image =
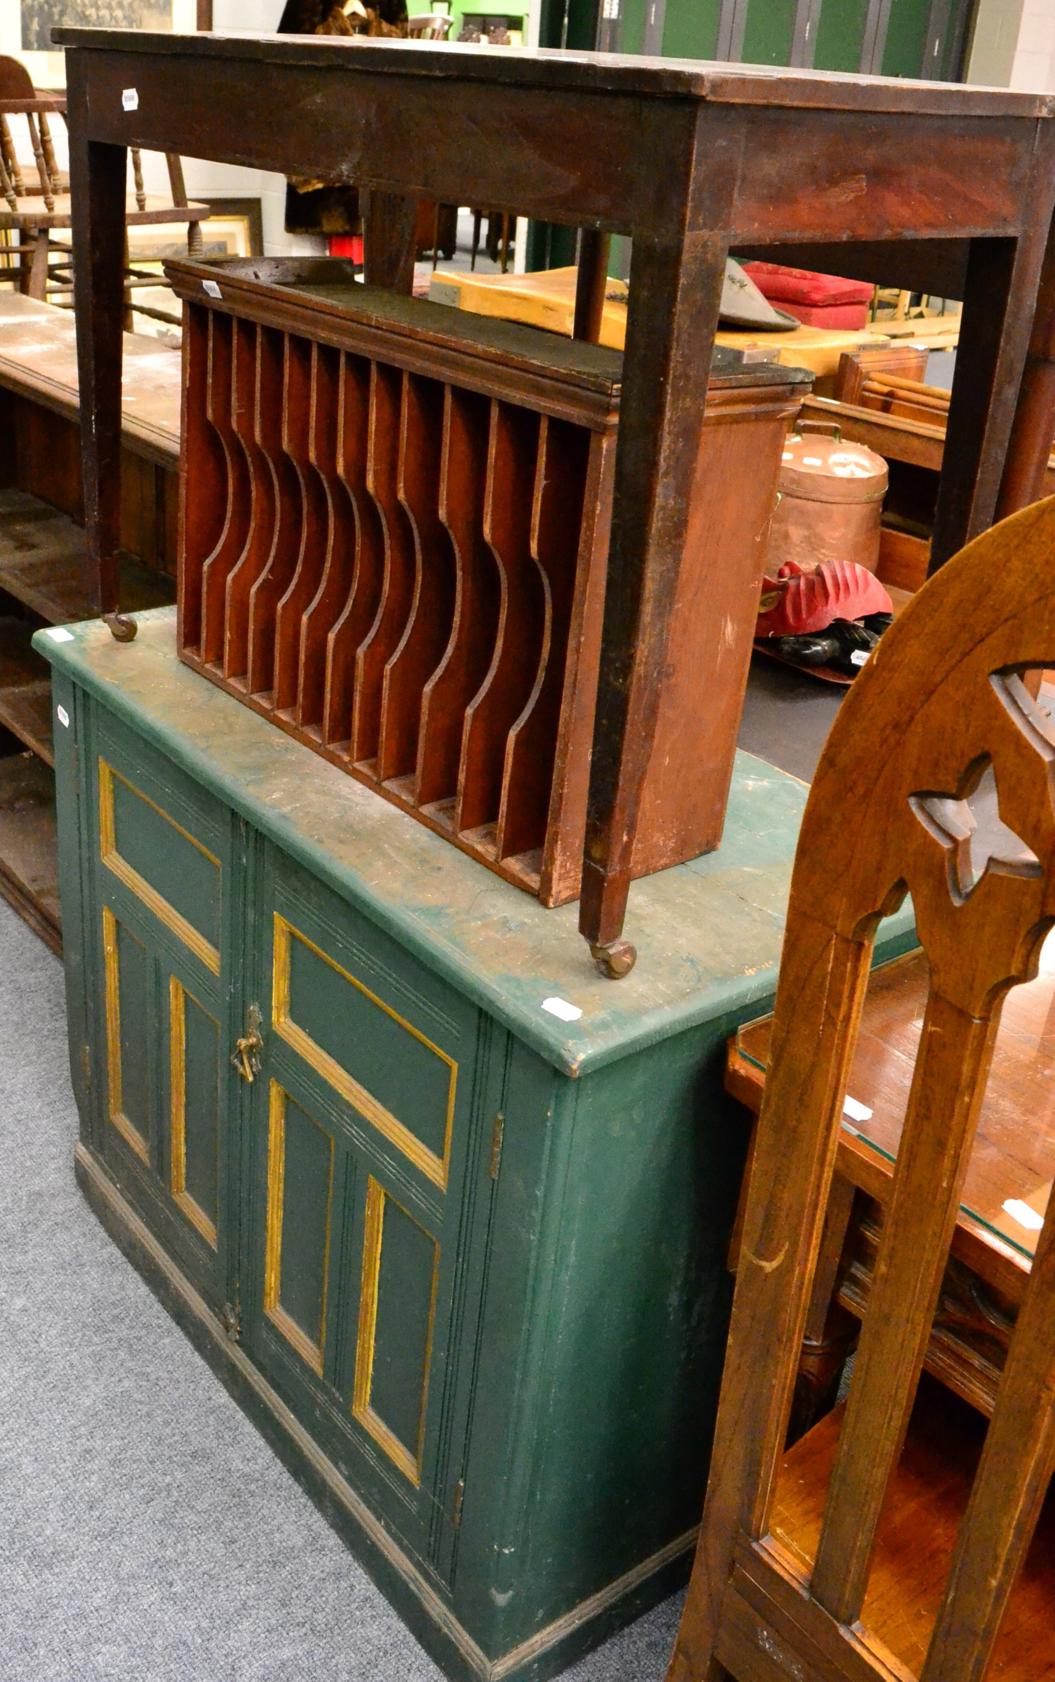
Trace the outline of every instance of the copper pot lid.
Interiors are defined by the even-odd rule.
[[[888,468],[884,459],[864,445],[842,438],[839,426],[833,422],[806,420],[788,436],[784,448],[779,480],[781,494],[828,503],[857,503],[878,500],[884,496],[888,485]]]

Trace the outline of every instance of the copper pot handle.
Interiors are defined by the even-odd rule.
[[[818,419],[805,419],[794,429],[796,434],[800,436],[808,432],[817,434],[830,435],[836,443],[842,441],[841,427],[837,422]]]

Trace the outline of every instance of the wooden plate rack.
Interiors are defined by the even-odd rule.
[[[293,259],[167,264],[168,279],[185,301],[179,600],[179,652],[187,663],[510,880],[555,905],[578,894],[601,625],[621,369],[619,353],[358,285],[343,262]],[[645,795],[634,870],[640,875],[717,846],[723,812],[699,809],[683,739],[698,737],[701,700],[691,632],[701,613],[689,603],[656,737],[657,773]],[[722,428],[742,434],[747,502],[726,525],[738,534],[738,587],[757,590],[764,553],[756,540],[772,498],[785,422],[797,407],[792,370],[740,366],[716,383],[714,420],[768,422],[768,456],[760,462],[758,428]],[[716,454],[715,473],[729,472],[728,448]]]

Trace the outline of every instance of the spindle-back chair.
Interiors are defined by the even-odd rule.
[[[37,92],[25,67],[16,59],[0,56],[0,232],[18,237],[17,262],[9,265],[22,293],[41,300],[70,293],[68,244],[58,237],[72,229],[72,215],[68,179],[58,166],[50,119],[65,120],[65,97]],[[181,160],[176,154],[165,154],[171,196],[146,195],[140,150],[131,149],[133,196],[126,208],[126,226],[186,224],[189,254],[200,255],[203,248],[200,222],[209,215],[209,205],[188,201]],[[127,315],[131,314],[131,286],[158,286],[158,276],[129,267],[126,239]],[[137,304],[143,313],[171,321],[177,317]],[[34,165],[27,163],[30,149]],[[28,139],[23,144],[20,129]]]
[[[844,704],[822,756],[805,811],[791,889],[769,1067],[744,1220],[732,1321],[703,1527],[668,1682],[912,1682],[1035,1682],[1055,1676],[1055,1551],[1048,1516],[1029,1553],[1055,1462],[1055,1220],[1041,1232],[990,1424],[920,1376],[1005,993],[1035,973],[1040,946],[1055,921],[1055,727],[1022,678],[1055,662],[1055,499],[1032,506],[976,540],[925,585],[884,638]],[[910,892],[931,981],[893,1185],[847,1401],[785,1453],[788,1415],[876,926]],[[970,801],[990,767],[997,783],[999,824],[977,825]]]

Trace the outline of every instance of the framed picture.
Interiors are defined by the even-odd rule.
[[[143,31],[194,31],[197,26],[197,0],[0,0],[0,37],[4,51],[17,53],[24,61],[37,88],[60,89],[65,86],[64,54],[51,45],[51,30],[58,25],[137,29]]]
[[[130,264],[137,277],[146,277],[132,291],[134,330],[177,342],[182,307],[163,281],[163,261],[187,256],[186,227],[175,225],[133,226],[127,229]],[[213,214],[201,223],[205,259],[261,255],[263,250],[261,205],[258,198],[212,198]]]
[[[205,258],[213,258],[261,255],[263,250],[261,205],[259,199],[225,199],[216,197],[209,200],[213,212],[201,225]],[[151,265],[160,274],[162,261],[187,255],[187,234],[184,224],[131,226],[127,231],[130,260],[135,269]]]

